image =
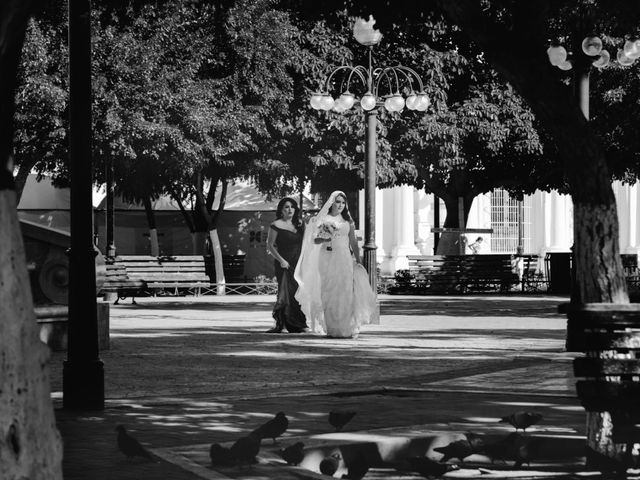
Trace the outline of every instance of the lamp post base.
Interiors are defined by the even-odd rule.
[[[102,361],[86,362],[72,362],[67,360],[63,362],[63,408],[70,410],[104,410],[104,365]]]

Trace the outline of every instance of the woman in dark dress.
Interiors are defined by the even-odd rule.
[[[295,200],[285,197],[277,204],[276,219],[270,226],[267,242],[267,250],[275,259],[274,263],[276,276],[278,283],[278,291],[277,300],[273,310],[273,317],[276,322],[275,326],[266,333],[279,333],[285,328],[292,333],[304,332],[307,328],[306,319],[295,296],[298,286],[294,276],[294,271],[300,255],[305,226],[299,217],[299,209]]]

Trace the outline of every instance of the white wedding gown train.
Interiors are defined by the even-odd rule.
[[[330,221],[335,222],[336,230],[332,242],[308,246],[303,255],[317,257],[317,261],[312,262],[317,266],[317,276],[308,271],[313,267],[304,264],[296,271],[305,270],[300,287],[296,296],[313,330],[320,333],[325,333],[331,337],[345,338],[356,337],[359,333],[361,325],[375,322],[377,318],[377,304],[376,297],[370,286],[367,271],[353,260],[349,245],[349,222],[339,217],[325,217],[324,222]],[[308,229],[312,231],[316,228],[313,219]]]

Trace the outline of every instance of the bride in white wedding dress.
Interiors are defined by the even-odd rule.
[[[295,297],[298,301],[313,331],[337,338],[357,338],[362,324],[377,323],[377,307],[376,296],[370,286],[367,272],[360,263],[360,257],[356,239],[354,223],[349,213],[345,194],[340,191],[334,191],[316,217],[311,219],[305,231],[301,255],[295,271],[295,277],[299,285]]]

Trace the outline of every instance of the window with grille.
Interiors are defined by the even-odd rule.
[[[521,223],[522,229],[523,254],[531,252],[531,196],[525,196],[520,207],[518,200],[511,198],[505,190],[501,189],[496,189],[491,192],[491,227],[494,231],[491,235],[491,251],[495,253],[516,253],[519,240],[519,226]]]

